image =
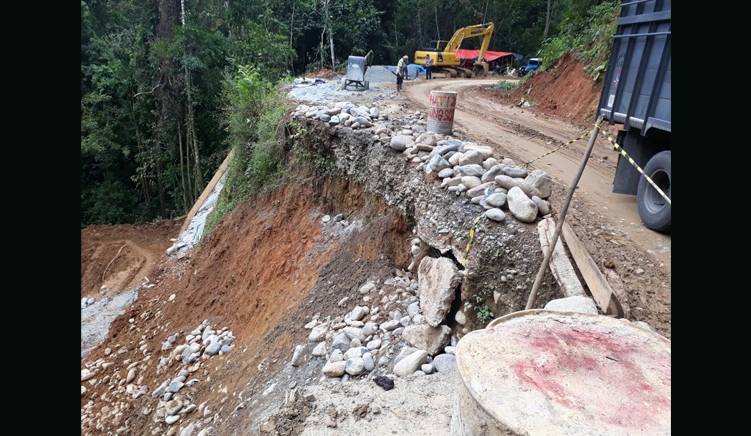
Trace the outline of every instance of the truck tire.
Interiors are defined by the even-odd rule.
[[[363,82],[364,86],[364,90],[369,90],[369,81],[366,80]]]
[[[647,182],[646,177],[641,177],[638,184],[637,197],[638,212],[642,221],[647,228],[658,232],[669,233],[671,229],[671,204],[667,202],[653,186]],[[671,150],[658,152],[648,161],[643,170],[644,174],[650,178],[670,199],[671,197]]]

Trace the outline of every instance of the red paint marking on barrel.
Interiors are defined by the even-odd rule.
[[[520,382],[536,389],[561,406],[576,410],[595,419],[618,426],[643,428],[652,424],[658,415],[670,409],[672,401],[663,397],[647,382],[643,382],[645,374],[635,363],[636,353],[640,351],[634,346],[620,342],[609,334],[562,325],[539,330],[532,329],[514,336],[520,339],[520,353],[522,357],[510,365]],[[656,358],[654,364],[661,374],[659,381],[670,387],[670,358]]]

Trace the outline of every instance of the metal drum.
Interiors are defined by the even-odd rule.
[[[430,95],[430,107],[428,115],[427,128],[428,131],[441,134],[451,134],[453,129],[453,125],[455,109],[457,97],[457,92],[449,91],[443,91],[433,90]]]
[[[526,310],[495,319],[486,329],[471,332],[460,340],[455,351],[457,365],[454,406],[450,432],[454,436],[510,436],[514,435],[543,436],[573,435],[644,436],[671,435],[671,343],[669,339],[625,320],[601,315],[543,310]]]

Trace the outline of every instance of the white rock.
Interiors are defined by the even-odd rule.
[[[338,361],[336,362],[329,362],[325,364],[322,370],[323,374],[327,377],[339,377],[344,375],[346,367],[347,361]]]
[[[534,222],[538,214],[538,210],[537,206],[518,186],[514,186],[509,191],[507,195],[507,199],[510,212],[514,215],[514,217],[521,221],[529,223]]]
[[[420,368],[422,364],[426,362],[428,354],[425,350],[417,350],[402,359],[394,366],[393,371],[397,376],[404,377],[412,374]]]
[[[299,366],[303,359],[302,358],[302,352],[305,348],[304,345],[297,345],[293,353],[293,355],[290,364],[293,366]]]
[[[311,332],[308,338],[309,342],[319,342],[325,339],[325,336],[328,331],[328,326],[325,324],[321,324],[314,327]]]
[[[324,342],[319,342],[313,350],[311,354],[316,357],[322,357],[326,355],[326,343]]]
[[[462,325],[465,325],[466,323],[466,317],[462,310],[460,310],[456,312],[455,318],[456,322]]]
[[[376,288],[375,284],[371,282],[367,282],[359,289],[359,293],[362,294],[366,294],[370,292],[375,290]]]
[[[492,221],[501,222],[505,221],[506,217],[506,215],[501,209],[495,208],[490,208],[492,209],[488,209],[485,213],[485,216]]]
[[[348,359],[345,364],[345,373],[355,376],[359,375],[365,372],[364,358],[360,357],[353,357],[355,358]]]

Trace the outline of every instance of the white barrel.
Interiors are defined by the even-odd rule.
[[[455,109],[457,97],[457,92],[435,90],[430,92],[430,107],[428,115],[427,128],[428,131],[441,134],[451,134],[453,129],[453,125]]]
[[[456,348],[456,379],[451,431],[452,436],[556,436],[563,435],[654,436],[671,434],[671,347],[669,339],[624,320],[600,315],[528,309],[493,320],[486,329],[474,331],[461,338]]]

